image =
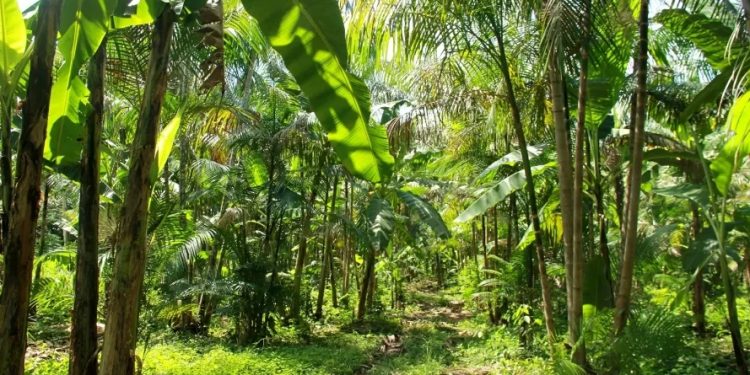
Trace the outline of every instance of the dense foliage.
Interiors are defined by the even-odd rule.
[[[750,4],[746,1],[650,1],[352,0],[42,0],[34,3],[0,0],[0,277],[0,374],[78,374],[445,373],[749,374],[746,351],[750,330],[750,82]]]

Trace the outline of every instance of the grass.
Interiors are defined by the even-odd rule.
[[[190,342],[165,343],[156,345],[148,351],[144,359],[144,374],[162,375],[182,375],[205,374],[230,375],[253,374],[350,374],[369,359],[369,354],[375,350],[377,340],[374,336],[350,334],[337,334],[320,339],[316,339],[307,344],[283,345],[264,348],[233,348],[224,344],[196,345]]]
[[[529,348],[521,345],[520,331],[510,326],[490,326],[484,314],[466,311],[460,292],[455,289],[439,291],[426,284],[407,289],[407,308],[403,311],[389,311],[385,315],[362,322],[355,322],[346,314],[336,310],[328,310],[327,321],[299,327],[280,327],[276,336],[256,346],[238,346],[233,344],[227,331],[216,330],[211,338],[163,331],[155,333],[145,351],[141,345],[136,353],[142,358],[144,375],[192,375],[205,374],[228,375],[263,374],[389,374],[412,375],[453,374],[556,374],[567,360],[550,360],[544,340],[534,340]],[[672,331],[686,330],[679,338],[680,345],[673,343],[669,347],[680,348],[675,355],[670,355],[670,369],[664,368],[658,351],[648,355],[635,353],[634,359],[641,374],[721,374],[733,372],[733,362],[728,339],[722,334],[698,341],[684,328],[686,317],[678,317]],[[34,375],[52,375],[67,373],[67,355],[61,334],[39,329],[40,324],[34,324],[35,334],[27,361],[27,373]],[[594,363],[605,366],[609,335],[597,332],[598,341],[592,337],[589,358]],[[708,313],[709,326],[716,332],[722,330],[721,309],[715,308]],[[670,341],[646,325],[635,335],[660,342]],[[381,349],[383,338],[397,334],[401,349],[393,352]],[[603,315],[599,318],[604,327],[609,327],[611,317]],[[750,304],[742,302],[740,311],[750,310]]]

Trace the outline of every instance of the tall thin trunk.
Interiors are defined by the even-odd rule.
[[[35,240],[35,228],[39,213],[40,186],[43,163],[43,148],[45,142],[52,81],[52,73],[61,6],[62,0],[41,0],[37,16],[34,50],[31,57],[29,77],[27,85],[27,100],[23,108],[23,119],[16,166],[16,180],[10,213],[10,230],[5,246],[3,281],[3,289],[0,295],[0,374],[9,375],[21,375],[24,371],[24,361],[26,345],[27,323]]]
[[[313,180],[313,184],[311,186],[310,197],[307,204],[303,209],[303,213],[297,257],[295,267],[295,272],[293,282],[291,313],[292,319],[298,319],[300,314],[301,300],[301,285],[307,253],[307,242],[310,235],[310,223],[314,207],[318,192],[318,186],[322,177],[323,167],[325,160],[324,156],[320,155],[320,165]]]
[[[483,255],[483,266],[485,269],[489,268],[488,251],[487,247],[488,237],[488,230],[487,223],[486,214],[483,214],[481,218],[482,241]]]
[[[363,320],[366,315],[368,295],[374,274],[375,258],[375,249],[368,249],[367,257],[365,263],[364,275],[360,287],[360,294],[358,303],[357,316],[356,315],[357,320]]]
[[[348,297],[350,282],[350,262],[352,250],[351,243],[351,236],[348,229],[346,227],[344,231],[345,241],[343,252],[342,267],[342,294],[346,296],[346,301],[348,301]],[[351,214],[352,205],[350,200],[351,192],[351,184],[348,178],[345,181],[344,188],[345,204],[344,215],[347,216],[351,221]]]
[[[539,219],[535,188],[527,146],[519,106],[515,96],[515,91],[511,77],[506,55],[503,36],[502,15],[501,13],[500,24],[493,23],[493,31],[498,42],[500,66],[506,88],[507,97],[511,109],[512,121],[522,158],[522,163],[527,183],[526,187],[531,221],[535,235],[535,244],[540,283],[542,292],[543,312],[547,335],[550,345],[554,346],[555,332],[551,296],[551,286],[547,275],[541,226]]]
[[[338,173],[335,173],[333,182],[331,198],[331,207],[325,220],[326,224],[324,241],[323,260],[321,267],[321,273],[319,281],[315,318],[320,319],[322,318],[325,289],[328,277],[328,272],[333,272],[330,266],[332,265],[331,238],[331,228],[335,210],[337,198],[338,178]],[[326,192],[326,197],[328,197],[328,192]]]
[[[580,53],[580,67],[577,121],[575,144],[575,162],[572,200],[573,206],[572,214],[573,218],[572,229],[572,272],[569,276],[568,283],[573,285],[568,289],[573,295],[567,300],[571,303],[568,307],[569,341],[573,349],[572,358],[577,365],[584,365],[586,361],[585,344],[581,338],[583,313],[582,309],[583,301],[583,291],[582,287],[583,281],[584,256],[583,225],[584,220],[583,199],[584,167],[584,142],[586,135],[586,111],[588,76],[589,58],[588,46],[590,15],[590,2],[586,0],[584,4]]]
[[[748,375],[748,365],[742,340],[740,324],[737,311],[736,300],[736,291],[733,284],[728,263],[725,249],[722,249],[722,254],[719,258],[719,262],[723,286],[724,286],[727,305],[728,321],[728,326],[731,337],[733,350],[737,366],[738,374],[743,375]],[[721,237],[720,242],[723,248],[725,239]]]
[[[116,256],[109,293],[110,297],[102,355],[101,372],[108,375],[129,375],[134,373],[134,367],[139,297],[144,278],[146,255],[146,234],[148,222],[148,205],[151,189],[150,171],[154,160],[156,139],[159,127],[159,119],[167,87],[169,53],[175,15],[168,8],[157,18],[152,34],[151,55],[146,84],[134,141],[131,151],[127,190],[117,230],[117,238],[115,246]]]
[[[11,132],[13,104],[9,99],[9,103],[3,103],[1,118],[2,123],[0,129],[0,139],[2,143],[1,147],[0,162],[0,177],[2,181],[2,212],[0,215],[0,254],[4,252],[5,245],[9,235],[9,221],[11,206],[13,188],[12,161]],[[12,94],[8,96],[14,97]]]
[[[46,253],[47,246],[46,242],[48,221],[49,201],[49,190],[50,186],[49,179],[45,179],[42,201],[41,221],[39,231],[41,234],[39,244],[39,249],[38,251],[40,256]],[[37,262],[33,278],[32,287],[32,294],[39,290],[42,274],[42,270],[43,262]],[[31,307],[30,311],[30,315],[33,316],[36,314],[35,307]]]
[[[335,308],[338,308],[338,300],[336,280],[335,262],[333,254],[330,249],[331,254],[329,257],[329,277],[331,285],[332,306]],[[333,246],[332,241],[334,240],[330,239],[331,243],[329,246]]]
[[[69,366],[69,375],[97,375],[97,331],[96,327],[97,317],[99,274],[98,261],[99,189],[100,146],[104,107],[104,74],[106,54],[106,38],[89,64],[88,81],[92,111],[87,117],[81,162],[81,179],[80,183],[78,251],[76,262],[75,295],[71,334],[71,352]]]
[[[567,117],[565,113],[565,106],[562,73],[559,69],[556,53],[551,53],[548,72],[552,106],[552,111],[555,128],[555,141],[557,153],[560,203],[560,210],[562,214],[564,253],[566,277],[567,315],[569,325],[576,320],[575,309],[569,308],[575,305],[575,293],[573,289],[575,274],[574,270],[573,239],[573,175],[568,136]]]
[[[618,334],[622,331],[626,324],[630,306],[637,236],[641,178],[643,159],[644,129],[646,113],[646,86],[647,80],[648,46],[649,0],[641,0],[641,7],[639,19],[639,29],[640,37],[638,45],[638,60],[636,66],[636,110],[634,126],[631,130],[633,134],[633,138],[626,209],[626,230],[624,240],[623,255],[621,263],[621,270],[615,307],[614,329]]]
[[[493,228],[494,226],[493,235],[494,249],[493,254],[496,256],[501,257],[499,240],[499,218],[498,207],[496,204],[493,210],[493,221],[494,219]]]
[[[703,270],[699,269],[696,273],[695,279],[693,283],[692,308],[694,322],[696,331],[699,337],[704,337],[706,333],[705,310],[705,291],[703,277]],[[692,222],[691,227],[691,233],[693,241],[696,241],[702,227],[699,209],[696,203],[691,203]]]

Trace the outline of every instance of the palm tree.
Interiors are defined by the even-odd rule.
[[[644,127],[646,119],[646,105],[647,101],[646,92],[648,61],[648,51],[649,5],[648,0],[642,0],[639,19],[639,39],[636,64],[635,113],[631,130],[633,132],[630,168],[628,178],[628,184],[627,201],[625,209],[625,232],[622,261],[615,308],[614,330],[617,334],[621,333],[626,323],[630,307],[632,288],[633,270],[635,257],[638,223],[638,212],[640,197],[641,176],[643,161]]]

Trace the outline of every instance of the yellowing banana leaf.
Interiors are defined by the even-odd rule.
[[[156,180],[163,170],[167,162],[175,141],[176,136],[179,130],[182,120],[182,111],[179,111],[175,116],[161,131],[158,137],[155,150],[155,161],[152,165],[150,176],[152,183],[156,181]]]

